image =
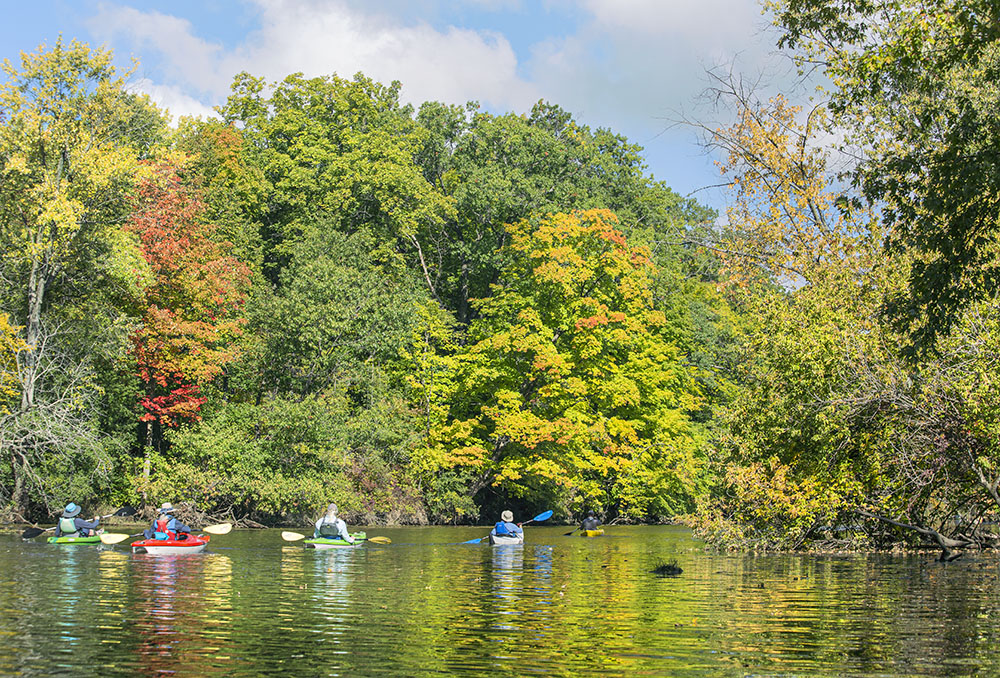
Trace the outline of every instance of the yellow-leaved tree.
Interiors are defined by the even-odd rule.
[[[60,39],[53,48],[22,54],[20,68],[5,60],[2,68],[8,79],[0,85],[0,237],[4,250],[4,268],[18,270],[15,294],[23,298],[24,317],[18,319],[24,328],[26,342],[33,349],[22,357],[21,410],[32,407],[40,374],[39,354],[44,338],[43,312],[50,288],[64,272],[69,262],[80,257],[89,240],[112,237],[102,231],[116,228],[124,204],[122,195],[131,185],[137,169],[137,151],[129,138],[136,99],[125,91],[123,80],[116,74],[110,51],[95,50],[75,41],[67,45]]]
[[[165,130],[162,116],[144,97],[128,92],[107,51],[60,39],[53,46],[22,54],[18,65],[3,61],[4,82],[0,82],[0,303],[17,330],[16,387],[18,399],[1,418],[0,500],[21,516],[42,506],[49,510],[73,497],[76,502],[100,492],[99,483],[110,478],[111,468],[104,437],[98,433],[94,406],[102,392],[102,379],[112,380],[111,369],[99,374],[95,363],[114,364],[122,371],[125,343],[136,313],[135,304],[150,276],[134,237],[122,228],[129,206],[128,196],[141,169],[140,159],[154,155]]]
[[[508,226],[507,262],[491,297],[477,302],[479,316],[469,328],[469,341],[457,357],[456,376],[446,385],[448,409],[437,412],[426,446],[416,455],[424,474],[452,474],[470,497],[488,487],[531,505],[574,511],[588,506],[643,520],[690,510],[700,477],[703,436],[688,416],[702,401],[694,371],[678,347],[668,340],[665,314],[653,308],[650,279],[653,269],[646,249],[627,244],[614,214],[602,209],[536,217]]]

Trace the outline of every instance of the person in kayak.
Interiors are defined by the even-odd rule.
[[[82,508],[71,501],[66,507],[55,528],[55,537],[87,537],[95,534],[100,520],[97,516],[91,521],[87,521],[79,517]]]
[[[596,530],[601,525],[601,521],[596,516],[595,511],[591,510],[587,512],[587,516],[583,521],[580,529],[585,531]]]
[[[356,541],[349,532],[345,521],[337,516],[338,509],[336,503],[331,503],[328,507],[326,513],[316,521],[313,537],[337,538],[338,537],[352,544]]]
[[[175,540],[179,541],[187,539],[191,531],[191,528],[182,523],[173,516],[174,507],[168,501],[160,506],[158,515],[150,528],[146,529],[143,533],[146,539]]]
[[[513,513],[509,510],[504,510],[501,515],[501,520],[497,522],[491,531],[491,535],[496,536],[516,536],[523,535],[523,530],[521,526],[513,522]]]

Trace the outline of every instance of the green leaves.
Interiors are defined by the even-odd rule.
[[[819,4],[791,0],[770,3],[787,35],[785,42],[800,49],[800,59],[822,64],[831,81],[830,104],[834,124],[846,133],[848,145],[859,148],[864,159],[852,172],[868,200],[881,207],[892,253],[916,253],[906,290],[890,293],[886,308],[897,328],[910,334],[909,356],[933,353],[936,338],[947,335],[970,302],[994,297],[1000,290],[995,250],[1000,219],[1000,187],[996,171],[998,79],[1000,75],[1000,27],[996,20],[996,4],[988,0],[873,1]]]
[[[684,365],[677,349],[658,335],[664,316],[651,308],[648,277],[652,270],[644,250],[627,246],[611,213],[593,211],[542,217],[509,226],[509,263],[491,297],[477,302],[480,317],[470,327],[468,347],[460,356],[448,417],[431,430],[430,446],[420,454],[434,460],[425,469],[463,467],[473,478],[473,494],[489,483],[518,497],[546,494],[570,505],[594,502],[639,516],[689,507],[697,476],[699,436],[685,416],[699,402],[692,370]],[[654,494],[669,487],[667,495]]]

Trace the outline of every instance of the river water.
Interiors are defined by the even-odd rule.
[[[1000,675],[1000,567],[995,556],[982,556],[940,565],[932,555],[753,556],[708,553],[683,527],[611,527],[606,536],[592,539],[562,536],[568,527],[528,527],[524,546],[457,545],[486,531],[481,528],[369,528],[368,534],[389,536],[391,545],[368,544],[357,549],[316,551],[281,540],[279,530],[239,530],[214,538],[206,553],[175,556],[133,555],[123,546],[56,546],[0,534],[0,676],[312,676],[421,675],[878,676]],[[684,572],[661,578],[651,570],[673,560]]]

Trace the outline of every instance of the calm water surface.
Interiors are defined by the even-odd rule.
[[[389,536],[392,545],[315,552],[281,540],[279,530],[237,531],[214,539],[206,553],[177,556],[132,555],[124,546],[57,546],[20,540],[17,534],[0,534],[0,676],[248,676],[469,675],[836,676],[1000,675],[1000,589],[996,557],[978,557],[943,565],[930,556],[736,556],[707,553],[686,529],[669,527],[609,528],[607,537],[591,539],[562,536],[570,528],[530,527],[525,546],[456,545],[486,531],[474,528],[369,528],[369,534]],[[684,569],[679,577],[660,578],[650,570],[673,559]]]

